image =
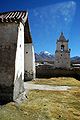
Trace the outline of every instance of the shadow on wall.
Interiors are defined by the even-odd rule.
[[[0,105],[3,105],[9,103],[11,101],[13,101],[13,85],[11,86],[0,85]]]
[[[28,71],[30,72],[26,71],[25,70],[24,78],[24,82],[29,81],[33,79],[33,71]]]
[[[9,100],[7,101],[5,100],[0,100],[0,105],[4,105],[12,101]]]

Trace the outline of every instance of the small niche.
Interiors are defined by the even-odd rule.
[[[25,53],[28,54],[28,52]]]

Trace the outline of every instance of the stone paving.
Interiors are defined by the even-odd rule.
[[[71,89],[71,87],[67,86],[56,86],[44,85],[34,84],[30,82],[24,82],[24,86],[25,90],[47,90],[60,91],[65,91]]]

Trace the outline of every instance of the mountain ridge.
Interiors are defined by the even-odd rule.
[[[35,53],[35,57],[36,61],[54,61],[54,55],[53,55],[47,51],[42,51],[38,54],[39,53]]]
[[[35,53],[35,60],[38,61],[54,61],[55,57],[56,56],[52,54],[47,51],[42,51],[39,53]],[[79,62],[80,64],[80,56],[73,56],[75,57],[71,57],[71,62]]]

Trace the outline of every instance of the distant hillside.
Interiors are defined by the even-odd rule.
[[[54,61],[55,56],[50,53],[47,51],[43,51],[39,53],[40,54],[35,53],[35,57],[36,61]],[[73,56],[75,57],[71,57],[71,62],[76,63],[80,63],[80,57],[78,56]]]
[[[46,51],[43,51],[39,53],[40,54],[35,53],[35,57],[36,61],[54,61],[54,55],[53,55],[50,53]]]
[[[73,57],[71,58],[71,62],[76,63],[80,63],[80,57],[78,56]]]

